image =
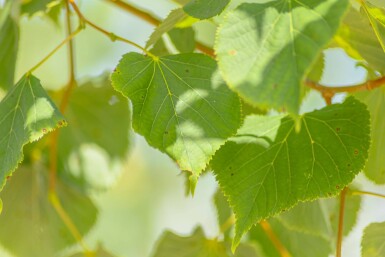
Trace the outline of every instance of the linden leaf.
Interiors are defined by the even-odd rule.
[[[0,192],[3,187],[7,179],[16,168],[23,158],[22,150],[24,145],[39,139],[45,134],[53,130],[66,124],[64,118],[58,110],[41,85],[39,80],[35,77],[31,75],[22,77],[20,81],[11,89],[0,103]]]
[[[133,105],[133,129],[144,136],[150,145],[166,153],[177,162],[182,170],[191,171],[196,178],[200,174],[220,146],[224,144],[228,137],[232,136],[240,125],[240,103],[237,95],[229,90],[218,75],[216,63],[213,59],[202,54],[182,54],[162,57],[155,59],[136,53],[128,53],[123,57],[112,76],[113,87],[131,100]]]
[[[302,92],[302,83],[304,78],[324,47],[332,38],[336,32],[345,11],[348,6],[348,0],[279,0],[266,3],[243,3],[236,9],[230,12],[218,32],[215,47],[221,72],[229,86],[243,98],[254,105],[271,107],[279,110],[283,108],[293,114],[298,114]]]
[[[356,174],[361,171],[367,158],[370,141],[369,115],[365,105],[350,96],[343,104],[335,104],[306,114],[300,118],[301,130],[297,133],[295,129],[295,121],[289,117],[278,116],[274,117],[258,116],[251,116],[247,117],[243,126],[238,132],[237,136],[228,141],[216,154],[211,163],[222,190],[228,198],[236,217],[236,234],[234,239],[233,246],[237,246],[243,234],[247,232],[253,224],[293,206],[300,201],[306,201],[337,194],[352,181]]]

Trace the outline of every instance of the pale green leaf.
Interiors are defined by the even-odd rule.
[[[92,166],[88,165],[83,153],[83,146],[88,145],[95,145],[101,148],[106,154],[104,157],[107,163],[124,160],[128,153],[130,142],[130,136],[131,116],[129,106],[127,99],[113,89],[110,82],[107,73],[97,78],[86,80],[74,89],[69,100],[66,116],[69,125],[61,130],[59,138],[58,161],[65,168],[58,171],[67,171],[71,174],[64,173],[63,176],[73,176],[76,178],[73,182],[81,185],[83,189],[106,189],[116,179],[117,175],[110,169],[96,165]],[[77,160],[79,164],[77,169],[71,167],[71,160]]]
[[[283,108],[291,113],[298,113],[302,91],[302,84],[304,77],[308,72],[323,48],[335,34],[348,4],[348,0],[328,0],[324,1],[314,0],[279,0],[262,4],[256,3],[245,3],[229,13],[225,21],[221,26],[218,32],[215,47],[221,72],[231,88],[240,94],[240,96],[255,105],[272,107],[279,110]]]
[[[11,87],[14,83],[14,77],[16,62],[18,48],[19,36],[19,30],[18,25],[15,20],[10,14],[11,8],[11,2],[9,2],[4,9],[0,10],[0,73],[0,88],[7,89]]]
[[[175,28],[169,31],[168,33],[171,40],[171,41],[177,50],[181,53],[187,53],[194,52],[196,46],[195,37],[195,33],[193,29],[194,28],[188,27],[186,28]]]
[[[383,223],[372,223],[368,226],[365,228],[361,244],[362,257],[376,257],[385,256],[385,222],[381,222]]]
[[[278,239],[283,245],[291,255],[293,257],[328,257],[332,250],[329,241],[324,238],[315,235],[288,229],[275,219],[269,221],[271,228]],[[256,225],[256,226],[252,228],[250,232],[249,239],[250,240],[258,242],[266,256],[271,257],[282,257],[276,249],[276,248],[263,230],[260,225]]]
[[[374,6],[369,3],[367,3],[364,1],[362,1],[362,7],[368,18],[376,36],[381,45],[383,50],[385,51],[385,15],[381,9]]]
[[[362,92],[354,94],[367,105],[372,117],[371,122],[371,135],[372,141],[369,153],[368,161],[364,169],[365,174],[368,178],[376,183],[381,184],[385,184],[385,158],[383,157],[385,152],[385,138],[384,134],[385,128],[385,119],[382,118],[385,110],[385,90],[383,87],[370,91]]]
[[[199,19],[207,19],[215,16],[220,14],[226,7],[229,4],[230,0],[191,0],[190,2],[186,4],[183,8],[185,12],[191,16],[192,16]]]
[[[3,205],[2,199],[0,197],[0,215],[2,213]]]
[[[21,4],[21,10],[22,14],[26,14],[30,16],[35,14],[39,12],[43,12],[46,11],[50,3],[58,1],[56,0],[28,0]]]
[[[133,127],[135,131],[144,136],[150,145],[166,153],[178,163],[180,168],[192,172],[196,178],[206,166],[213,155],[226,140],[235,133],[240,124],[240,103],[237,95],[229,90],[220,78],[215,61],[206,55],[200,54],[180,54],[153,59],[136,53],[128,53],[122,59],[112,76],[113,87],[131,100],[133,105]]]
[[[93,253],[92,257],[114,257],[116,256],[112,254],[107,251],[102,247],[99,244],[97,251]],[[84,253],[82,252],[80,253],[79,253],[69,256],[72,257],[84,257]]]
[[[258,257],[256,250],[253,246],[244,244],[241,245],[234,254],[232,254],[227,243],[222,242],[215,239],[207,239],[204,234],[202,229],[198,227],[191,236],[185,237],[179,236],[171,232],[167,231],[162,235],[154,252],[153,257]]]
[[[301,129],[297,134],[294,120],[289,117],[281,117],[251,116],[247,117],[243,126],[238,132],[237,136],[228,141],[217,153],[211,163],[213,169],[224,193],[228,198],[236,217],[236,235],[234,241],[234,247],[238,244],[242,236],[253,224],[293,206],[300,201],[307,201],[322,197],[334,195],[351,182],[355,176],[364,166],[370,142],[369,114],[365,105],[350,96],[343,104],[332,105],[305,115],[300,118]]]
[[[66,123],[63,117],[42,87],[39,80],[35,76],[25,76],[13,87],[10,90],[0,104],[0,191],[6,182],[6,177],[11,175],[23,158],[23,146],[28,143],[38,140],[45,134],[57,128],[62,126]]]
[[[76,241],[48,199],[49,188],[48,187],[48,170],[39,166],[34,167],[26,166],[21,166],[8,183],[7,187],[1,192],[1,196],[4,202],[4,210],[0,217],[0,241],[2,245],[16,256],[23,257],[50,257],[67,246],[74,245]],[[59,198],[64,209],[69,216],[81,235],[85,235],[95,223],[97,215],[97,209],[89,198],[81,194],[75,190],[65,185],[58,179],[56,187],[56,191]]]
[[[383,73],[385,72],[385,54],[372,29],[368,20],[362,16],[359,12],[352,8],[350,10],[346,16],[340,29],[338,34],[335,39],[338,44],[345,49],[346,52],[351,56],[356,59],[364,59],[367,63],[369,67]]]
[[[229,226],[228,225],[231,220],[233,213],[228,203],[226,198],[223,194],[220,189],[218,189],[214,196],[214,203],[216,208],[217,214],[218,226],[221,230],[225,226]],[[226,230],[220,232],[224,232],[224,235],[226,239],[229,237],[231,229],[226,228]]]
[[[179,8],[171,11],[169,14],[159,26],[154,30],[146,44],[146,49],[147,49],[154,44],[166,33],[173,29],[178,23],[182,21],[188,17],[181,8]]]

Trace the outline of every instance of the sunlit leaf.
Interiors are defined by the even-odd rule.
[[[11,175],[23,158],[23,146],[28,143],[38,140],[45,134],[53,130],[66,124],[64,119],[42,87],[39,80],[35,77],[31,75],[25,76],[13,87],[10,90],[0,104],[0,191],[3,187],[7,177]]]
[[[154,59],[135,53],[129,53],[124,56],[112,76],[112,81],[116,90],[131,99],[133,106],[133,129],[144,136],[149,144],[166,153],[177,162],[182,170],[191,171],[196,178],[206,166],[213,155],[226,140],[235,133],[240,124],[240,103],[238,97],[229,90],[218,75],[216,63],[211,58],[201,54],[184,54],[168,56]]]
[[[4,9],[0,9],[0,72],[0,88],[7,89],[11,87],[14,83],[14,77],[18,47],[19,39],[19,29],[17,23],[10,13],[12,5],[10,0],[7,4]]]
[[[99,246],[96,252],[94,253],[93,253],[92,257],[114,257],[116,256],[112,254],[105,250],[103,247]],[[84,257],[84,253],[82,252],[83,253],[79,253],[69,256],[72,257]]]
[[[191,16],[201,19],[207,19],[217,15],[221,13],[229,3],[231,1],[229,0],[192,0],[186,4],[183,8],[184,11]]]
[[[361,245],[362,257],[374,257],[385,256],[385,222],[381,222],[383,223],[372,223],[368,226],[365,228],[363,237]]]
[[[362,1],[362,7],[366,14],[375,33],[375,34],[383,49],[385,52],[385,15],[381,9],[374,6],[369,3]]]
[[[26,166],[21,166],[9,182],[9,185],[1,192],[1,196],[4,202],[4,210],[0,217],[0,239],[1,245],[17,256],[24,257],[43,257],[54,256],[57,252],[65,247],[76,243],[74,237],[60,218],[48,199],[48,170],[39,166],[34,167]],[[88,232],[95,222],[97,214],[97,209],[89,198],[80,194],[76,191],[58,181],[57,186],[57,193],[64,209],[71,219],[80,233],[83,235]]]
[[[383,157],[385,152],[385,138],[384,134],[385,128],[385,120],[382,116],[385,110],[385,90],[383,87],[371,91],[361,92],[355,95],[367,105],[372,117],[371,122],[371,135],[372,141],[369,153],[368,161],[364,169],[365,175],[370,179],[376,183],[383,184],[385,183],[385,158]]]
[[[243,3],[236,9],[230,12],[218,31],[215,48],[221,72],[231,88],[240,94],[242,98],[255,105],[272,107],[279,110],[283,108],[291,113],[298,113],[302,91],[302,81],[324,46],[329,42],[336,32],[348,4],[348,0],[328,0],[324,1],[312,0],[303,1],[291,0],[279,0],[262,4],[258,3]]]
[[[316,198],[334,195],[351,182],[358,172],[363,168],[368,152],[370,142],[369,115],[365,105],[351,97],[342,104],[337,104],[303,115],[300,120],[301,124],[301,129],[297,134],[294,120],[289,117],[275,116],[277,117],[248,116],[242,128],[238,131],[237,136],[228,141],[216,154],[211,164],[222,189],[228,198],[236,217],[236,234],[234,240],[234,247],[238,244],[242,236],[253,224],[293,206],[300,201],[312,200]]]

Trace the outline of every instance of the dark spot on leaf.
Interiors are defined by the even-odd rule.
[[[186,69],[185,72],[188,73],[189,73],[189,69]]]
[[[47,133],[47,129],[43,128],[42,131],[45,135]]]
[[[338,127],[336,129],[337,133],[339,133],[341,129]]]
[[[333,195],[329,192],[326,194],[329,196]]]
[[[339,185],[336,185],[336,188],[337,190],[341,188],[340,187]]]
[[[354,151],[354,155],[358,155],[359,153],[358,149],[355,149]]]
[[[6,179],[8,182],[11,178],[11,176],[7,176]]]
[[[167,135],[168,133],[168,131],[165,131],[164,134]]]
[[[346,165],[349,167],[352,165],[349,163]]]
[[[61,121],[59,121],[58,124],[58,126],[63,126],[63,122]]]
[[[234,173],[231,173],[231,176],[234,176]]]

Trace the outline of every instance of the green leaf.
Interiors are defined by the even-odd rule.
[[[21,166],[9,182],[9,185],[1,192],[1,196],[4,202],[4,209],[0,219],[0,239],[1,245],[17,256],[40,257],[56,256],[55,253],[68,246],[76,243],[75,239],[52,206],[47,196],[49,192],[48,185],[48,171],[44,168],[40,166],[33,167],[27,166]],[[86,234],[95,223],[97,214],[97,209],[89,198],[63,184],[59,181],[57,181],[56,191],[64,209],[69,216],[82,236]]]
[[[112,254],[107,251],[102,247],[99,244],[97,251],[93,253],[92,257],[114,257],[116,256]],[[82,252],[80,253],[79,253],[69,256],[72,257],[84,257],[84,253]]]
[[[171,11],[169,14],[158,27],[154,30],[146,44],[146,49],[147,49],[154,44],[159,40],[160,40],[163,35],[171,30],[179,23],[184,20],[188,17],[181,8],[179,8]]]
[[[116,176],[112,171],[114,169],[106,169],[97,165],[87,165],[83,151],[83,147],[87,145],[95,145],[104,150],[106,163],[110,163],[124,160],[127,156],[130,144],[130,139],[131,113],[127,99],[113,89],[109,80],[108,74],[104,74],[98,78],[87,80],[74,89],[67,106],[66,117],[70,126],[62,129],[59,138],[59,143],[58,156],[59,160],[65,168],[61,171],[70,171],[70,174],[64,174],[64,176],[73,176],[77,179],[71,182],[80,184],[83,189],[105,189],[115,180]],[[71,161],[77,160],[79,164],[77,169],[70,167]]]
[[[188,27],[186,28],[175,28],[169,31],[168,33],[173,44],[177,50],[181,53],[187,53],[194,52],[196,44],[195,41],[195,33],[193,29],[194,28]]]
[[[244,244],[241,245],[234,254],[232,254],[227,244],[223,242],[218,241],[214,239],[212,240],[206,238],[202,230],[199,226],[194,232],[192,236],[186,237],[182,237],[175,234],[171,232],[167,231],[163,234],[159,240],[158,244],[154,253],[152,256],[155,257],[258,257],[256,250],[253,246]]]
[[[374,6],[369,3],[367,3],[364,1],[362,1],[362,7],[366,14],[368,18],[376,36],[381,45],[382,48],[385,52],[385,15],[381,9]]]
[[[185,12],[191,16],[192,16],[199,19],[207,19],[215,16],[220,14],[230,2],[230,0],[191,0],[190,2],[186,4],[183,8]]]
[[[315,235],[288,229],[279,222],[273,219],[268,221],[274,233],[279,240],[293,257],[305,257],[309,256],[314,257],[328,257],[331,252],[330,242],[324,238]],[[279,257],[281,256],[263,230],[259,224],[250,230],[249,236],[249,240],[255,241],[259,243],[263,250],[266,256],[271,257]]]
[[[0,215],[2,213],[3,205],[2,199],[0,197]]]
[[[346,52],[352,57],[356,59],[364,59],[368,64],[368,66],[380,72],[385,73],[385,54],[371,27],[369,22],[357,11],[353,8],[350,9],[343,22],[338,34],[335,39],[338,44],[345,49]]]
[[[162,38],[158,40],[149,51],[153,54],[157,56],[162,56],[169,55],[170,53],[166,45],[165,44],[164,40]]]
[[[323,238],[332,242],[329,243],[333,244],[337,235],[338,227],[339,205],[339,198],[331,198],[329,199],[319,199],[315,201],[302,203],[299,204],[292,209],[277,216],[277,219],[288,228],[296,231],[323,237]],[[345,211],[343,232],[346,237],[348,235],[356,223],[361,204],[361,197],[359,196],[347,195],[345,206]]]
[[[214,196],[214,203],[217,211],[217,215],[218,225],[221,230],[224,225],[227,225],[233,214],[233,213],[227,201],[227,200],[223,194],[220,189],[218,189]],[[230,229],[225,229],[227,230],[222,232],[224,232],[225,239],[229,238],[230,233]]]
[[[351,182],[355,176],[363,167],[367,158],[370,141],[369,115],[366,106],[350,96],[343,104],[332,105],[305,115],[300,118],[301,130],[297,133],[295,129],[295,121],[288,116],[284,117],[280,116],[272,117],[251,116],[247,117],[243,126],[238,132],[237,136],[228,141],[217,153],[211,163],[222,190],[228,198],[236,217],[236,234],[232,245],[237,246],[242,236],[253,224],[293,206],[300,201],[307,201],[322,197],[334,195]]]
[[[56,0],[31,0],[29,1],[24,1],[24,2],[21,6],[21,10],[22,14],[26,14],[30,16],[31,16],[39,12],[46,11],[50,3],[58,1]]]
[[[25,144],[38,140],[45,134],[53,130],[66,124],[64,119],[42,87],[39,80],[35,77],[31,75],[29,76],[24,76],[8,93],[0,103],[0,135],[2,135],[0,142],[0,192],[4,185],[7,177],[11,175],[23,158],[22,149]]]
[[[245,3],[229,13],[227,18],[218,31],[215,47],[220,69],[226,81],[232,89],[239,93],[241,97],[255,105],[271,107],[279,110],[283,108],[293,114],[298,114],[302,92],[302,84],[304,77],[308,72],[323,48],[335,34],[348,4],[348,0],[328,0],[324,1],[314,0],[279,0],[262,4],[258,3]]]
[[[0,61],[0,88],[7,89],[14,85],[14,76],[18,49],[19,37],[19,30],[18,25],[14,18],[10,14],[12,3],[11,1],[7,3],[4,9],[0,10]]]
[[[369,155],[367,163],[364,169],[365,174],[368,178],[376,183],[381,184],[385,184],[385,158],[382,157],[385,151],[385,139],[384,135],[385,123],[385,119],[382,118],[385,107],[385,89],[383,87],[369,91],[361,92],[354,95],[362,101],[367,105],[371,115],[371,135],[372,141],[371,146],[369,151]]]
[[[122,59],[112,76],[112,83],[116,90],[131,99],[133,106],[133,127],[135,131],[144,136],[150,145],[166,153],[177,162],[182,170],[191,171],[196,178],[200,174],[214,154],[227,139],[235,133],[240,124],[240,103],[237,95],[229,90],[220,78],[215,61],[209,57],[202,54],[180,54],[153,59],[136,53],[127,53]]]
[[[364,229],[364,232],[361,244],[361,249],[362,257],[372,257],[385,256],[385,236],[384,232],[385,230],[385,222],[381,222],[383,223],[372,223]]]

